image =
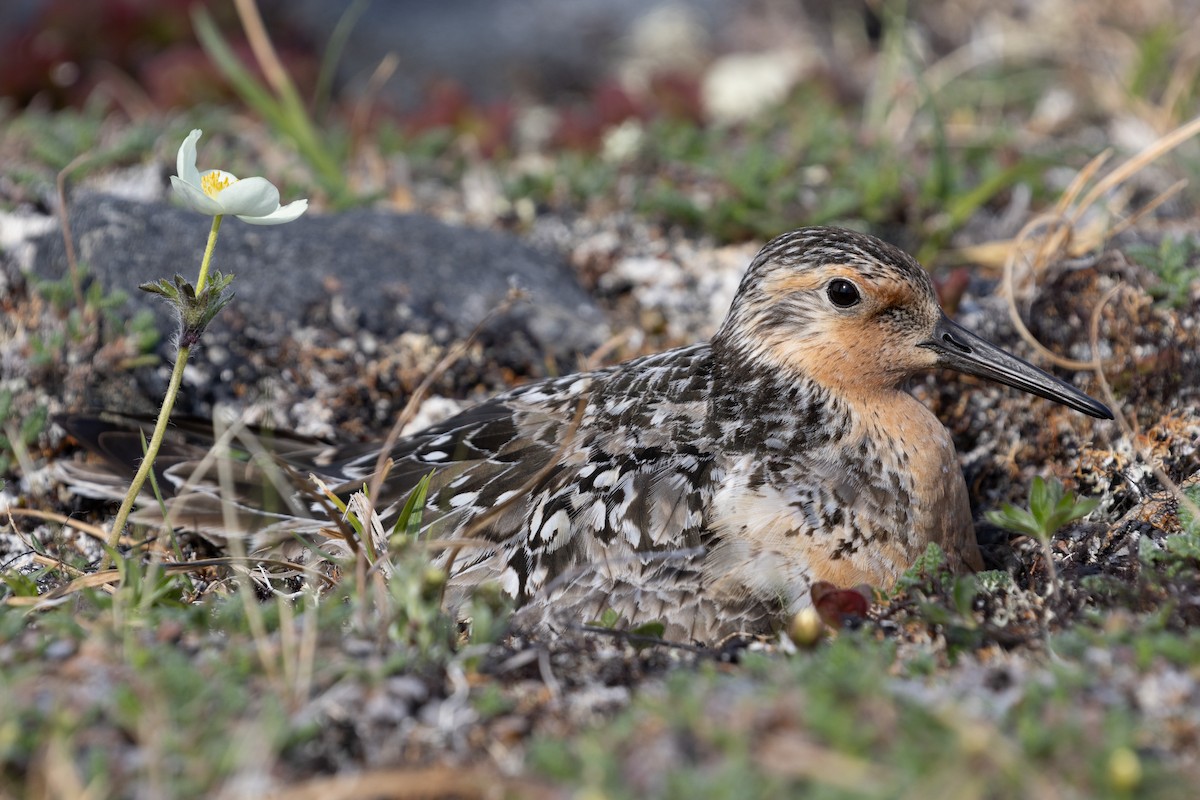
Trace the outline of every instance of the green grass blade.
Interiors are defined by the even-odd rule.
[[[392,536],[402,532],[412,539],[416,538],[420,532],[426,498],[433,473],[433,470],[420,480],[409,495],[396,521],[392,532]]]

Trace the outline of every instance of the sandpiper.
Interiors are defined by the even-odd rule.
[[[613,609],[629,624],[660,620],[668,638],[713,642],[731,634],[763,634],[809,603],[812,584],[889,586],[934,541],[957,570],[981,568],[964,479],[948,432],[931,412],[902,388],[907,378],[924,369],[945,367],[992,379],[1103,419],[1113,418],[1108,408],[1064,382],[959,327],[940,310],[930,277],[910,255],[871,236],[836,228],[810,227],[777,237],[762,248],[745,275],[726,319],[713,339],[602,369],[520,386],[397,443],[388,456],[394,461],[377,504],[386,528],[393,523],[414,483],[432,471],[422,535],[473,540],[439,559],[449,570],[449,603],[479,584],[495,582],[514,599],[525,617],[552,626],[585,622]],[[219,493],[214,479],[183,487],[208,447],[193,432],[168,445],[158,474],[176,525],[211,535],[229,535],[229,505],[244,532],[310,532],[330,522],[295,500],[312,494],[310,472],[346,496],[371,478],[380,449],[360,444],[343,449],[276,435],[276,459],[294,479],[295,498],[282,497],[274,509]],[[62,420],[68,431],[106,458],[109,478],[131,468],[142,449],[133,420],[79,416]],[[83,493],[112,497],[122,484],[101,479],[96,469],[74,468],[74,486]],[[262,478],[243,462],[236,484],[251,487]]]

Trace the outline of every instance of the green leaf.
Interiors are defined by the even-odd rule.
[[[416,539],[420,533],[428,488],[434,472],[432,470],[421,479],[410,493],[395,523],[391,536],[395,536],[403,531],[412,541]]]
[[[286,117],[280,105],[271,94],[244,66],[217,28],[210,15],[200,6],[191,16],[198,41],[212,61],[245,101],[275,127],[281,129],[286,128]]]
[[[1047,506],[1050,504],[1048,497],[1049,492],[1047,484],[1040,476],[1036,476],[1033,480],[1031,487],[1029,501],[1029,507],[1033,517],[1040,522],[1045,518]]]
[[[1051,532],[1055,532],[1070,523],[1087,515],[1099,505],[1099,500],[1094,498],[1076,499],[1072,494],[1068,494],[1059,501],[1050,519],[1047,527]]]
[[[22,597],[37,597],[38,591],[36,580],[25,574],[14,571],[9,571],[0,576],[0,580],[10,588],[15,596]]]
[[[1200,519],[1194,516],[1188,506],[1181,503],[1179,507],[1179,516],[1181,524],[1185,531],[1189,533],[1200,535]],[[1200,488],[1193,488],[1184,493],[1195,503],[1200,504]]]
[[[930,542],[927,546],[925,552],[914,561],[913,565],[909,567],[897,582],[895,589],[901,591],[917,586],[924,585],[928,579],[935,578],[946,569],[946,560],[944,552],[941,547],[934,542]]]
[[[651,639],[661,640],[665,631],[665,624],[661,621],[656,620],[644,623],[632,629],[629,633],[635,636],[643,637]],[[639,652],[649,647],[654,646],[653,642],[632,641],[634,649]]]
[[[296,148],[312,167],[321,182],[337,201],[342,202],[349,198],[349,191],[344,172],[332,154],[328,140],[322,137],[310,119],[302,101],[289,81],[274,90],[264,85],[246,68],[217,28],[211,17],[200,5],[191,15],[198,40],[205,51],[245,102],[262,116],[276,130],[291,139]]]
[[[610,607],[606,609],[598,620],[591,620],[588,624],[594,627],[609,629],[614,629],[620,620],[620,614]]]
[[[1098,507],[1100,501],[1096,498],[1077,498],[1073,493],[1065,491],[1063,485],[1056,479],[1046,481],[1038,475],[1031,484],[1029,510],[1021,509],[1011,504],[1005,504],[1000,511],[993,510],[985,512],[985,518],[991,523],[1010,531],[1030,535],[1043,540],[1050,538],[1065,525],[1090,513]]]
[[[178,302],[180,297],[180,287],[186,283],[185,279],[177,273],[174,284],[166,279],[160,279],[156,282],[148,282],[139,285],[139,289],[146,292],[159,295],[172,301]]]
[[[639,636],[661,639],[665,631],[665,623],[658,620],[648,622],[644,623],[632,629],[629,633]]]
[[[1043,537],[1043,527],[1033,515],[1028,511],[1006,503],[1001,510],[990,510],[984,513],[985,519],[991,523],[1006,530],[1039,538]]]
[[[1178,558],[1192,560],[1200,564],[1200,535],[1192,534],[1180,534],[1166,537],[1163,543],[1164,551]]]
[[[343,515],[347,513],[348,505],[336,494],[332,492],[328,492],[323,495],[326,499],[330,500]],[[366,491],[366,487],[364,484],[364,492]]]
[[[968,620],[973,620],[973,604],[978,591],[976,580],[973,575],[963,575],[956,578],[953,582],[951,589],[951,596],[955,610],[962,616]]]

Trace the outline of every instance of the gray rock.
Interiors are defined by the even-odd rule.
[[[276,227],[249,226],[231,217],[223,224],[212,267],[235,275],[236,297],[205,340],[212,352],[230,344],[221,331],[228,329],[270,346],[301,325],[332,326],[349,335],[366,329],[383,340],[407,331],[426,333],[443,342],[463,338],[517,286],[529,295],[485,326],[481,339],[491,359],[522,374],[538,374],[547,356],[573,368],[578,354],[590,352],[609,336],[604,315],[578,283],[562,257],[546,254],[502,233],[453,227],[426,216],[358,210],[337,214],[307,214],[295,223]],[[99,195],[75,197],[71,218],[80,260],[107,291],[122,289],[129,293],[129,311],[150,307],[159,317],[164,330],[173,330],[174,318],[165,301],[136,289],[138,284],[179,273],[194,282],[210,224],[209,219],[181,209]],[[66,273],[62,235],[54,229],[31,238],[21,260],[38,278],[59,279]]]
[[[333,215],[307,214],[295,223],[261,228],[229,218],[222,226],[212,269],[235,273],[234,299],[210,327],[191,359],[177,413],[207,415],[215,403],[270,397],[287,408],[308,398],[322,397],[338,421],[361,418],[369,426],[391,417],[413,382],[390,367],[376,374],[369,363],[398,356],[402,333],[421,333],[442,344],[461,341],[504,300],[513,284],[525,290],[527,298],[491,318],[480,333],[482,360],[461,360],[439,381],[437,392],[467,392],[477,385],[502,386],[515,374],[533,377],[577,368],[578,354],[588,354],[609,336],[604,316],[582,289],[565,261],[500,232],[452,227],[426,216],[359,210]],[[88,281],[127,294],[125,314],[149,308],[157,317],[158,330],[174,334],[176,327],[173,309],[162,298],[137,290],[139,284],[180,273],[194,283],[210,226],[210,219],[167,205],[80,193],[71,203],[71,222],[80,262],[88,269]],[[159,366],[112,374],[101,369],[87,379],[85,405],[146,411],[162,395],[175,355],[174,336],[161,337]],[[61,231],[24,225],[25,234],[0,251],[0,286],[22,280],[22,271],[35,279],[59,279],[67,270]],[[345,357],[328,361],[336,349]]]

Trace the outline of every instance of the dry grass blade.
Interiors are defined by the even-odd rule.
[[[6,605],[21,607],[30,607],[41,610],[55,606],[73,594],[88,588],[105,587],[120,581],[122,573],[115,568],[98,572],[85,574],[73,580],[65,586],[54,589],[42,595],[34,596],[14,596],[6,599]]]
[[[1095,174],[1111,156],[1111,149],[1107,149],[1091,159],[1076,175],[1060,197],[1053,210],[1038,215],[1024,226],[1014,239],[988,242],[963,249],[958,253],[964,261],[1002,267],[1005,271],[1006,290],[1011,294],[1012,274],[1016,259],[1023,251],[1023,245],[1039,228],[1047,227],[1051,230],[1039,243],[1035,257],[1029,261],[1032,274],[1037,272],[1035,265],[1047,263],[1049,252],[1057,252],[1072,239],[1071,225],[1067,213],[1072,203]]]
[[[1115,418],[1123,433],[1144,463],[1148,464],[1161,485],[1171,492],[1179,504],[1187,509],[1194,519],[1200,520],[1200,506],[1195,502],[1173,481],[1140,443],[1143,437],[1125,415],[1105,376],[1102,363],[1097,358],[1093,363],[1093,369],[1106,401],[1114,413]],[[1119,282],[1103,296],[1093,311],[1090,322],[1090,337],[1093,353],[1097,353],[1096,344],[1099,333],[1099,322],[1103,309],[1125,285]]]
[[[106,531],[97,526],[82,522],[62,514],[35,509],[25,509],[11,508],[6,510],[12,523],[11,517],[26,517],[56,522],[79,531],[101,542],[107,543],[108,536]],[[132,546],[133,540],[128,537],[123,537],[119,543],[123,546]]]
[[[598,369],[605,358],[612,354],[615,350],[625,344],[632,337],[632,331],[627,329],[611,336],[584,359],[581,361],[581,371],[592,371]]]
[[[62,570],[73,577],[79,577],[88,574],[83,571],[61,560],[40,554],[35,554],[32,558],[33,562],[41,566]]]
[[[103,780],[95,777],[91,784],[85,786],[72,745],[67,735],[56,731],[39,749],[30,767],[28,797],[50,800],[57,798],[73,798],[77,800],[91,800],[105,797]]]
[[[1074,218],[1076,220],[1105,193],[1124,182],[1154,161],[1200,133],[1200,116],[1161,137],[1136,155],[1123,163],[1098,182],[1079,203]]]
[[[1045,347],[1032,333],[1025,324],[1017,306],[1014,276],[1016,258],[1022,251],[1022,244],[1040,228],[1048,225],[1052,231],[1051,236],[1064,229],[1065,221],[1060,214],[1044,214],[1034,218],[1023,228],[1014,241],[1005,264],[1002,284],[1010,318],[1014,328],[1023,340],[1047,361],[1064,368],[1079,371],[1091,370],[1092,361],[1081,361],[1062,357]]]
[[[1057,215],[1065,217],[1071,206],[1087,184],[1091,182],[1100,169],[1111,157],[1113,153],[1112,148],[1107,148],[1089,161],[1079,172],[1065,190],[1055,207]]]
[[[569,797],[567,793],[529,779],[509,778],[481,768],[430,767],[411,769],[383,769],[352,775],[317,779],[289,786],[265,796],[265,800],[346,800],[368,797],[384,800],[402,800],[453,797],[465,800],[505,797],[520,797],[532,800],[546,800]]]
[[[1104,195],[1115,190],[1147,166],[1200,133],[1200,116],[1163,136],[1132,157],[1123,162],[1098,181],[1083,195],[1083,187],[1092,180],[1099,169],[1108,159],[1111,151],[1106,151],[1095,158],[1078,174],[1056,205],[1056,215],[1065,219],[1066,227],[1055,230],[1055,235],[1044,240],[1034,263],[1035,269],[1046,264],[1064,252],[1073,255],[1079,255],[1099,247],[1119,230],[1123,230],[1129,223],[1112,228],[1099,224],[1098,230],[1082,235],[1077,227],[1088,210],[1097,204]],[[1173,185],[1133,214],[1132,219],[1140,219],[1179,190]],[[1117,214],[1127,201],[1123,200],[1112,210]]]
[[[359,533],[371,561],[371,568],[380,570],[385,578],[391,579],[393,572],[393,567],[388,555],[389,537],[383,526],[382,521],[363,492],[354,492],[347,502],[347,515],[357,519],[362,529]],[[389,459],[388,466],[394,463]]]
[[[182,498],[191,493],[202,492],[199,488],[214,469],[219,473],[227,464],[231,443],[235,440],[247,449],[260,469],[263,478],[270,482],[280,498],[287,502],[291,513],[302,517],[306,511],[293,499],[293,486],[284,476],[283,469],[272,457],[270,453],[253,433],[247,430],[247,422],[243,418],[223,423],[219,418],[214,418],[214,441],[202,458],[197,461],[185,480],[174,490],[175,502],[171,505],[162,522],[163,528],[168,530],[180,526],[178,516],[186,511]],[[222,512],[227,516],[225,530],[230,531],[238,530],[239,526],[228,515],[232,510],[231,502],[223,502]],[[224,497],[236,497],[230,489]],[[221,431],[216,430],[220,423]]]
[[[12,606],[47,608],[60,602],[68,596],[88,588],[107,587],[120,580],[120,570],[112,569],[89,573],[84,573],[62,562],[42,556],[35,556],[34,560],[38,563],[65,570],[78,576],[66,585],[34,597],[9,597],[5,604]],[[158,563],[156,567],[169,574],[193,573],[217,567],[233,568],[239,566],[250,567],[271,566],[304,572],[317,578],[332,586],[334,582],[329,578],[309,568],[287,561],[246,557],[219,557],[185,562],[172,562]]]
[[[1148,216],[1169,200],[1182,191],[1189,182],[1185,179],[1180,179],[1158,195],[1140,209],[1116,224],[1109,233],[1109,238],[1114,237],[1135,225]]]
[[[269,682],[279,686],[282,667],[276,661],[276,649],[273,645],[251,578],[247,573],[239,570],[234,572],[238,595],[243,607],[259,661]],[[219,491],[226,497],[233,496],[233,480],[231,464],[228,458],[218,458],[216,463]],[[227,542],[235,558],[246,559],[245,543],[241,536],[230,536]],[[229,503],[222,503],[225,530],[237,530],[236,513]],[[232,425],[218,432],[217,427],[220,422],[219,417],[214,417],[214,430],[219,440],[227,440],[236,426]]]
[[[394,52],[387,52],[370,76],[365,90],[355,106],[350,126],[351,140],[357,148],[367,138],[370,118],[378,100],[378,96],[401,64],[399,56]]]
[[[295,90],[287,71],[283,66],[267,33],[264,23],[254,0],[234,0],[234,4],[247,39],[257,63],[262,70],[265,78],[279,95],[295,94]]]
[[[1092,370],[1097,357],[1093,348],[1093,358],[1085,361],[1061,357],[1041,344],[1024,323],[1016,304],[1015,268],[1017,260],[1025,251],[1024,245],[1042,228],[1047,231],[1037,243],[1034,256],[1028,263],[1031,277],[1042,273],[1049,264],[1063,257],[1089,252],[1103,245],[1108,239],[1139,221],[1181,190],[1185,182],[1177,182],[1127,218],[1110,228],[1102,221],[1082,232],[1079,227],[1084,214],[1108,192],[1114,190],[1149,164],[1200,133],[1200,116],[1162,137],[1136,155],[1122,163],[1098,181],[1084,195],[1083,187],[1090,183],[1112,152],[1107,150],[1094,158],[1081,170],[1063,194],[1053,212],[1039,216],[1029,222],[1012,242],[1004,264],[1003,285],[1010,318],[1019,335],[1045,359],[1058,366],[1079,371]]]
[[[309,479],[318,489],[318,498],[329,520],[337,526],[337,530],[325,528],[320,529],[321,534],[331,538],[335,538],[345,542],[352,555],[357,555],[359,551],[358,537],[348,520],[345,505],[331,488],[319,477],[314,473],[309,473]]]
[[[228,568],[243,567],[253,569],[270,567],[291,572],[298,572],[322,582],[331,587],[337,585],[333,579],[317,570],[292,561],[251,556],[240,557],[225,556],[201,559],[195,559],[184,562],[164,562],[158,566],[171,574],[200,571],[211,568]]]

